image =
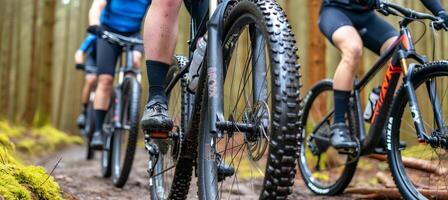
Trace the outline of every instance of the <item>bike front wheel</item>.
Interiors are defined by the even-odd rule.
[[[138,138],[139,117],[140,101],[140,94],[141,92],[140,85],[136,78],[132,77],[126,77],[121,87],[123,92],[122,97],[122,118],[121,123],[122,127],[119,129],[115,129],[112,144],[113,145],[112,152],[112,178],[113,184],[117,187],[123,187],[126,182],[131,171]]]
[[[208,100],[209,96],[218,95],[208,88],[204,94],[201,116],[201,130],[199,138],[198,174],[199,199],[234,199],[241,198],[256,199],[284,199],[291,193],[295,175],[295,165],[298,149],[300,99],[299,94],[299,67],[296,63],[297,58],[293,35],[284,13],[278,4],[270,0],[249,1],[245,0],[229,6],[224,21],[223,44],[224,74],[216,74],[224,76],[224,83],[217,83],[224,91],[223,112],[225,120],[229,122],[230,126],[216,134],[211,131],[209,122],[211,118],[217,116],[208,116],[209,105]],[[244,124],[248,128],[243,130],[236,124]],[[214,81],[209,73],[209,84]]]
[[[94,159],[95,151],[90,147],[90,143],[92,139],[95,128],[94,115],[93,101],[89,101],[89,104],[87,110],[86,121],[86,125],[84,129],[85,134],[86,150],[86,158],[87,160],[91,160]]]
[[[102,130],[103,130],[103,147],[101,157],[101,163],[100,161],[102,176],[106,178],[107,178],[111,176],[112,161],[112,151],[113,145],[112,147],[113,136],[114,128],[115,130],[113,116],[114,118],[114,113],[113,104],[109,109],[106,115]]]
[[[411,81],[414,86],[420,113],[415,112],[418,111],[410,106],[408,95],[404,86],[397,92],[388,121],[386,128],[387,139],[386,140],[389,165],[395,182],[400,192],[405,199],[446,199],[448,190],[448,151],[447,153],[448,129],[446,119],[448,115],[448,62],[443,61],[424,65],[417,68]],[[417,141],[417,132],[414,125],[414,118],[419,114],[426,133],[434,139],[438,139],[441,142]],[[401,140],[405,142],[406,146],[399,145]]]

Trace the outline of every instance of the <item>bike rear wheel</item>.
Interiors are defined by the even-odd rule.
[[[273,1],[267,0],[258,1],[241,1],[229,6],[224,22],[223,43],[223,52],[225,67],[224,74],[215,74],[224,76],[225,82],[216,84],[223,89],[225,98],[223,104],[225,120],[231,122],[231,130],[223,131],[218,134],[210,132],[209,121],[213,116],[208,116],[209,105],[208,98],[214,95],[210,87],[204,94],[203,103],[201,115],[201,130],[199,138],[198,174],[199,199],[232,199],[237,198],[284,199],[291,193],[295,175],[295,164],[298,147],[299,126],[298,126],[300,102],[299,95],[299,66],[295,64],[297,59],[293,36],[284,14],[279,5]],[[236,127],[236,123],[250,124],[254,129],[242,131]],[[208,83],[213,85],[213,79],[209,79]]]
[[[416,69],[412,81],[416,94],[422,120],[427,134],[431,136],[440,138],[441,143],[427,144],[429,143],[417,141],[417,132],[413,123],[413,117],[416,113],[409,105],[409,98],[404,86],[398,91],[391,109],[391,113],[388,119],[388,125],[386,126],[388,158],[390,168],[395,182],[400,192],[405,199],[445,199],[448,191],[448,160],[447,143],[443,144],[443,141],[448,141],[448,128],[446,125],[446,121],[448,114],[448,61],[427,64]],[[437,122],[435,112],[439,112],[443,118],[441,127]],[[400,148],[399,141],[406,142],[406,148]],[[429,91],[433,91],[437,98],[431,98]],[[434,107],[434,105],[439,105],[439,107]]]
[[[138,138],[139,119],[140,99],[140,95],[141,91],[139,83],[135,77],[126,77],[122,85],[122,120],[121,122],[122,128],[115,130],[112,142],[113,147],[112,150],[112,178],[113,184],[117,187],[123,187],[126,182],[131,171]]]
[[[331,131],[330,127],[333,123],[334,102],[333,99],[333,85],[331,80],[324,80],[313,86],[306,96],[301,121],[302,128],[300,154],[298,161],[299,169],[306,186],[315,194],[324,195],[336,195],[342,193],[351,181],[356,170],[358,160],[352,156],[348,155],[339,154],[337,150],[332,147],[329,140],[331,135]]]
[[[185,78],[182,78],[175,86],[168,95],[169,103],[168,108],[169,114],[173,120],[175,128],[170,132],[170,138],[162,140],[156,139],[150,139],[149,144],[151,147],[156,149],[157,155],[150,155],[150,168],[152,172],[150,179],[150,191],[152,200],[181,199],[186,199],[188,194],[193,169],[194,159],[188,158],[180,157],[181,151],[181,145],[188,125],[190,114],[190,107],[192,99],[192,95],[187,90],[187,82]],[[172,65],[168,71],[166,84],[170,83],[173,78],[180,72],[180,63],[176,61],[176,64]]]

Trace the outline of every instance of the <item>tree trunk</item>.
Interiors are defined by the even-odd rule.
[[[308,30],[309,38],[308,49],[309,53],[307,67],[306,66],[308,77],[308,87],[310,87],[316,83],[324,78],[326,74],[325,65],[325,56],[326,48],[325,39],[320,32],[318,25],[320,7],[323,0],[308,0],[308,16],[309,32]],[[326,101],[319,101],[317,106],[321,109],[321,113],[326,113]]]
[[[70,47],[69,45],[69,41],[71,14],[71,8],[68,4],[65,9],[66,9],[65,16],[66,14],[65,23],[65,27],[63,40],[65,45],[64,46],[64,57],[62,63],[62,71],[61,76],[64,77],[66,76],[67,72],[68,63],[68,59],[72,57],[69,54],[69,48],[76,48],[74,47]],[[66,82],[66,78],[61,78],[61,83],[58,100],[57,102],[58,116],[55,123],[58,127],[62,127],[62,117],[64,116],[64,112],[63,105],[65,101],[64,97],[66,96],[64,94]]]
[[[53,65],[54,31],[55,23],[56,1],[52,0],[45,0],[43,8],[43,24],[41,28],[40,47],[41,52],[40,59],[39,79],[38,84],[39,84],[38,103],[37,111],[34,122],[37,123],[34,125],[41,126],[50,122],[50,118],[52,106],[52,83]]]
[[[29,80],[27,88],[26,107],[24,113],[24,118],[23,116],[24,122],[28,125],[32,125],[34,115],[36,111],[37,104],[36,100],[37,94],[37,80],[39,63],[38,48],[37,50],[38,44],[38,33],[37,35],[38,26],[37,22],[38,18],[39,4],[39,0],[33,0],[33,8],[31,34],[31,59],[29,76]]]

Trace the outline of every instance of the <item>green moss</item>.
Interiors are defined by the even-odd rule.
[[[32,129],[31,133],[33,137],[37,138],[40,142],[47,150],[52,151],[57,147],[63,146],[71,144],[82,144],[83,140],[79,137],[75,136],[71,136],[49,125],[45,125],[45,126],[38,128],[36,128]]]
[[[81,144],[82,140],[80,137],[72,136],[60,131],[49,125],[44,126],[40,128],[26,129],[20,126],[14,126],[5,121],[0,121],[0,199],[10,200],[11,199],[34,199],[45,200],[49,199],[54,200],[62,199],[59,186],[54,180],[53,177],[49,176],[42,167],[32,166],[26,166],[16,159],[18,155],[15,150],[19,150],[21,156],[30,154],[51,152],[61,147],[71,144]]]
[[[23,185],[28,185],[31,191],[38,199],[43,200],[55,200],[62,199],[59,191],[60,191],[59,185],[54,181],[53,177],[47,175],[45,171],[42,167],[32,166],[26,166],[28,167],[19,168],[15,173],[16,179]]]
[[[5,134],[1,133],[0,134],[0,147],[4,148],[8,150],[13,150],[11,151],[15,150],[15,146],[9,139]]]
[[[31,199],[31,196],[29,191],[23,186],[19,183],[11,172],[11,167],[7,167],[10,165],[0,165],[0,197],[2,197],[6,200],[21,199],[27,200]]]
[[[25,129],[24,127],[16,126],[11,125],[10,123],[4,120],[0,120],[0,132],[5,134],[9,137],[17,137],[23,134],[24,131],[25,133]]]
[[[33,155],[34,153],[38,153],[42,152],[41,148],[39,148],[36,141],[32,139],[24,139],[20,141],[19,141],[17,145],[17,148],[22,152],[24,152],[29,155]],[[40,150],[37,150],[38,149]]]

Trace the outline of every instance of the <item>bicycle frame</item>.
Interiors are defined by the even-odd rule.
[[[217,116],[215,117],[211,117],[210,124],[212,133],[218,133],[217,124],[218,121],[224,121],[223,108],[223,87],[216,84],[219,83],[223,83],[224,79],[224,68],[221,42],[223,25],[224,11],[231,1],[231,0],[218,1],[221,3],[217,4],[218,0],[207,1],[209,9],[215,10],[211,12],[212,16],[203,15],[199,24],[198,21],[200,17],[196,15],[192,15],[191,32],[191,38],[189,43],[190,47],[190,54],[195,50],[197,41],[207,33],[208,42],[207,47],[207,67],[207,77],[208,97],[209,95],[208,101],[211,106],[209,106],[209,116]],[[166,93],[169,93],[178,81],[189,71],[190,63],[178,73],[168,85],[165,90]],[[192,6],[191,9],[196,8]]]
[[[419,140],[426,140],[430,138],[425,132],[420,115],[414,89],[411,80],[414,70],[415,64],[408,65],[406,59],[413,59],[422,65],[427,62],[426,57],[418,55],[415,50],[410,32],[407,26],[411,21],[406,19],[400,22],[400,34],[397,40],[390,46],[386,52],[381,55],[379,59],[360,81],[355,80],[353,98],[355,103],[354,108],[355,116],[359,129],[359,139],[362,145],[361,151],[363,155],[371,153],[380,140],[388,120],[389,113],[398,83],[401,74],[405,75],[403,79],[408,95],[412,113],[414,117],[414,123],[416,127]],[[382,83],[380,97],[374,111],[373,117],[371,121],[372,125],[369,130],[369,134],[366,134],[362,114],[360,100],[360,92],[386,64],[388,67],[385,78]],[[434,108],[439,123],[443,122],[440,111],[436,111],[437,105]],[[435,98],[434,90],[430,89],[431,97]],[[437,104],[438,101],[432,101]]]

